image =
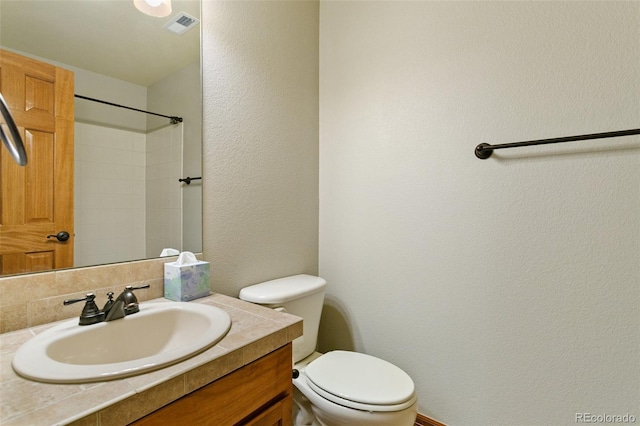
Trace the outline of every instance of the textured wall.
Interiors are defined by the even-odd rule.
[[[234,296],[244,286],[272,278],[299,273],[317,273],[318,247],[318,2],[232,2],[204,1],[202,10],[203,22],[203,92],[204,104],[203,133],[203,250],[207,260],[212,263],[212,290]]]
[[[421,412],[452,425],[544,425],[575,424],[576,412],[619,414],[632,413],[639,419],[640,335],[640,137],[498,151],[492,159],[480,161],[472,154],[476,143],[496,143],[640,127],[640,2],[320,2],[320,274],[330,283],[322,324],[321,349],[349,347],[386,358],[405,369],[417,382]]]

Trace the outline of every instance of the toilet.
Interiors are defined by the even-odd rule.
[[[417,398],[413,381],[402,369],[386,361],[363,353],[336,350],[323,354],[315,352],[326,284],[324,279],[309,275],[296,275],[249,286],[240,291],[239,299],[284,311],[303,318],[303,335],[293,341],[294,387],[294,425],[333,426],[364,425],[413,426],[417,413]]]

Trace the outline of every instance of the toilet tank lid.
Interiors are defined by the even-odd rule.
[[[239,296],[241,299],[249,302],[261,304],[274,304],[283,303],[323,291],[326,286],[326,281],[322,278],[304,274],[277,279],[257,284],[241,289]]]

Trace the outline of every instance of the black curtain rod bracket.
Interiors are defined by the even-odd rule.
[[[627,130],[590,134],[564,137],[545,139],[527,141],[492,145],[485,143],[477,145],[475,149],[475,154],[478,159],[485,159],[490,158],[494,150],[498,149],[528,146],[576,141],[597,139],[624,136],[636,135],[640,134],[640,129],[632,129]]]
[[[182,117],[174,116],[169,116],[151,112],[147,111],[110,102],[106,101],[75,94],[74,96],[77,98],[112,106],[116,107],[135,111],[143,113],[157,116],[170,119],[170,124],[177,124],[184,121]]]

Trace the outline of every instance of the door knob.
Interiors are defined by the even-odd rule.
[[[57,234],[53,235],[48,235],[47,238],[48,239],[53,237],[54,238],[61,242],[64,242],[70,239],[70,234],[66,231],[61,231]]]

